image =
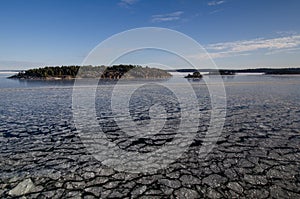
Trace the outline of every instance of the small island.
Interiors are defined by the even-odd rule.
[[[60,66],[52,67],[54,66],[25,70],[27,71],[22,71],[17,74],[8,78],[17,79],[45,80],[56,80],[82,78],[91,78],[114,79],[118,79],[122,78],[127,79],[155,79],[170,78],[172,75],[168,72],[161,69],[154,68],[144,67],[137,65],[124,65],[120,65],[106,66],[64,66],[58,67]]]
[[[186,76],[184,77],[190,79],[192,78],[193,79],[201,79],[203,77],[200,72],[196,71],[197,72],[193,72],[193,74],[189,74]]]

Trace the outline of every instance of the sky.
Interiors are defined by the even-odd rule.
[[[284,67],[300,67],[300,0],[294,0],[208,0],[99,0],[0,0],[0,69],[24,69],[49,65],[80,65],[88,54],[101,42],[118,33],[135,28],[150,27],[166,28],[180,32],[197,41],[208,53],[219,68],[233,68]],[[155,54],[138,53],[136,64],[142,63],[143,56],[148,57]],[[201,55],[189,54],[190,59],[201,59]]]

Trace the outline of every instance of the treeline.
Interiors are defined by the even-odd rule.
[[[250,73],[257,73],[274,74],[300,74],[300,68],[277,68],[279,69],[271,68],[261,68],[257,69],[252,69],[242,70]]]
[[[20,78],[32,77],[33,78],[38,78],[57,77],[68,76],[75,77],[79,70],[80,66],[63,66],[59,67],[59,66],[54,67],[50,67],[46,66],[48,67],[33,69],[31,69],[24,71],[19,72],[16,76]]]
[[[57,78],[61,79],[82,78],[96,78],[119,79],[122,77],[127,78],[163,78],[172,76],[168,72],[160,69],[139,66],[137,65],[126,65],[120,64],[122,65],[104,66],[55,66],[57,67],[48,66],[41,68],[31,69],[24,71],[22,71],[15,75],[9,78],[28,79],[50,79]]]
[[[169,72],[197,72],[195,71],[204,72],[208,72],[211,74],[231,75],[233,75],[236,73],[256,73],[275,74],[300,74],[300,68],[258,68],[254,69],[218,69],[220,70],[212,69],[198,69],[200,70],[192,69],[185,69],[169,70]]]

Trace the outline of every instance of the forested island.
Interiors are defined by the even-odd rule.
[[[23,79],[36,79],[40,80],[42,79],[46,80],[63,79],[86,78],[93,78],[114,79],[118,79],[122,78],[129,79],[153,79],[168,78],[172,76],[170,73],[161,69],[154,68],[144,67],[137,65],[122,65],[105,66],[60,66],[52,67],[54,66],[25,70],[27,71],[22,71],[17,74],[8,78]]]

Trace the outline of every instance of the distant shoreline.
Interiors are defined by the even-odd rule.
[[[84,66],[73,66],[51,67],[47,67],[36,69],[30,69],[25,71],[19,70],[0,70],[0,74],[14,74],[8,78],[12,79],[35,80],[48,80],[52,81],[59,80],[71,80],[87,78],[114,79],[120,79],[122,76],[122,79],[163,79],[171,77],[175,73],[187,73],[199,71],[203,75],[220,75],[224,76],[229,75],[273,75],[280,76],[289,75],[296,76],[300,75],[300,68],[267,68],[245,69],[201,69],[198,70],[194,69],[185,69],[165,70],[153,68],[144,67],[132,65],[119,65],[111,67],[96,66],[91,69],[91,73],[87,77],[83,77],[77,74],[79,67],[86,67]],[[46,68],[48,70],[58,68],[62,69],[62,67],[68,68],[73,67],[71,71],[66,72],[60,71],[60,75],[47,74],[50,72],[48,71],[43,71],[44,75],[39,74],[38,70],[42,70]],[[129,70],[139,70],[138,74],[130,74]],[[26,71],[31,71],[34,70],[34,72],[26,76]],[[100,74],[98,70],[94,70],[95,68],[99,70],[100,68]],[[96,74],[92,74],[96,72]],[[152,72],[155,71],[155,73]]]
[[[225,75],[231,75],[240,73],[241,74],[246,73],[250,74],[255,73],[261,73],[267,75],[300,75],[300,68],[258,68],[254,69],[198,69],[200,70],[194,69],[184,69],[166,70],[169,72],[174,72],[189,73],[193,72],[208,73],[208,75],[216,74],[217,76],[218,74]]]

